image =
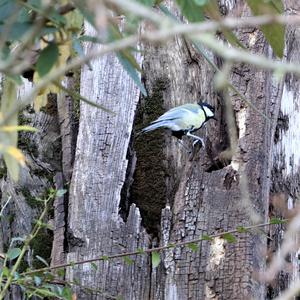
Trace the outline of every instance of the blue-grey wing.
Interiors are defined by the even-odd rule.
[[[165,113],[156,120],[151,123],[154,123],[166,120],[171,120],[183,118],[191,112],[197,114],[201,108],[200,107],[198,104],[185,104],[171,109]]]

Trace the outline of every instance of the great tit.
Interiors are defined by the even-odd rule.
[[[166,112],[148,126],[142,129],[142,133],[145,133],[154,130],[158,128],[166,128],[172,130],[172,135],[181,140],[182,136],[186,135],[194,139],[193,146],[200,141],[204,147],[205,145],[203,139],[191,133],[201,128],[209,119],[216,119],[214,116],[214,107],[204,102],[199,102],[201,103],[195,104],[189,103],[175,107]]]

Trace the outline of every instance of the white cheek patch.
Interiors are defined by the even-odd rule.
[[[203,105],[203,109],[205,112],[207,117],[213,117],[214,115],[214,114],[208,107],[204,106]]]

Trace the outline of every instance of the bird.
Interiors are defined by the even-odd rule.
[[[157,119],[151,122],[150,125],[142,129],[141,133],[146,133],[155,130],[159,128],[166,128],[171,130],[173,136],[175,136],[181,142],[182,137],[185,135],[194,139],[193,146],[194,147],[196,143],[201,142],[202,146],[205,147],[203,139],[191,133],[196,131],[202,127],[208,120],[212,119],[216,120],[214,113],[216,108],[205,102],[199,102],[197,103],[189,103],[174,107],[163,114]]]

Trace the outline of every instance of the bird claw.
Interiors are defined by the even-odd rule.
[[[195,140],[192,145],[193,147],[194,148],[198,142],[201,142],[202,147],[205,148],[205,144],[203,140],[201,139],[197,140]]]

